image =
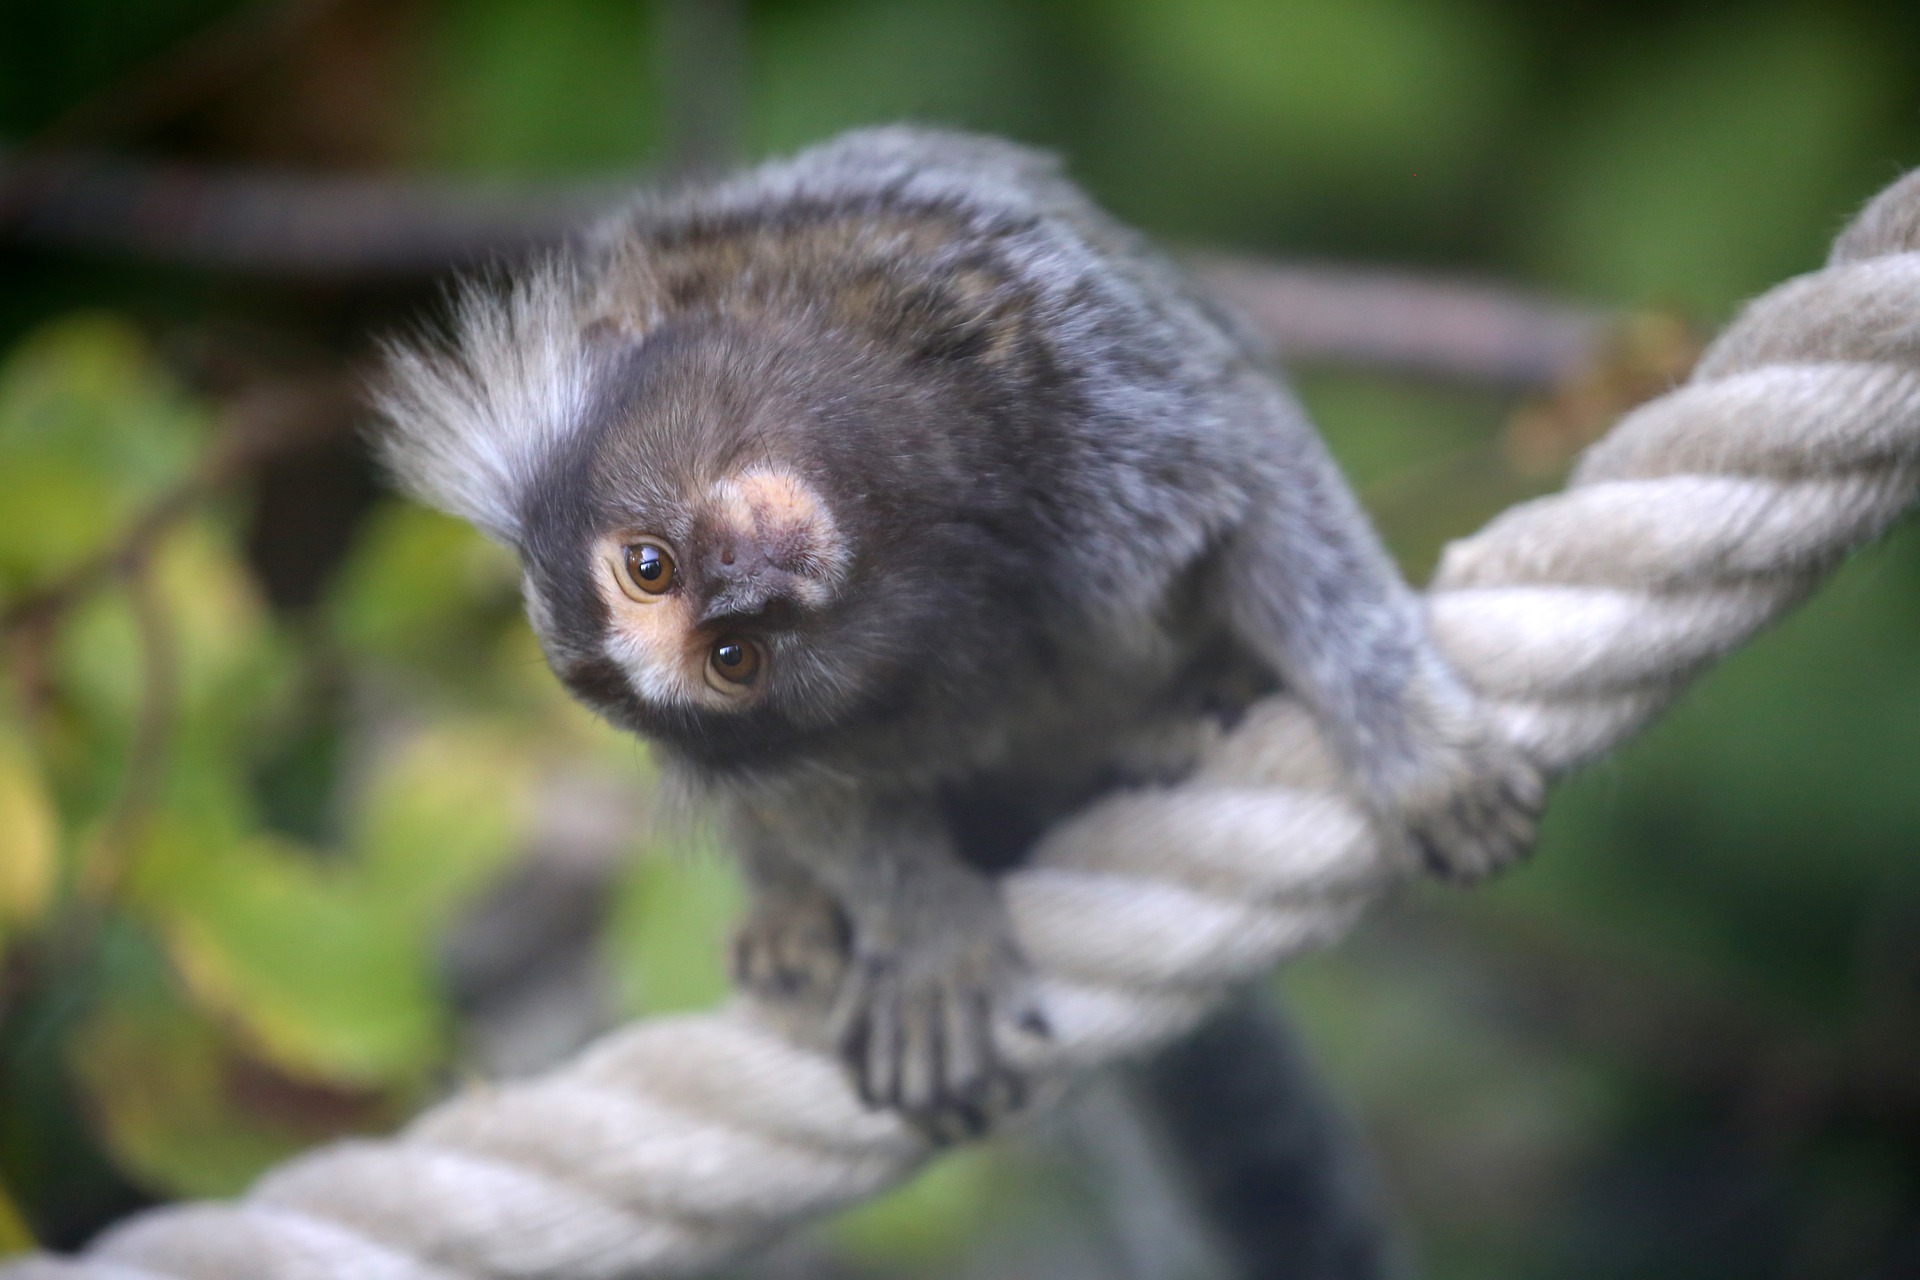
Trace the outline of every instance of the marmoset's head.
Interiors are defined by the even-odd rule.
[[[962,734],[970,708],[991,709],[1006,695],[1001,682],[1031,659],[1038,608],[1026,537],[1008,537],[999,515],[1031,506],[1013,491],[1028,482],[968,444],[995,434],[968,428],[993,413],[994,381],[977,367],[982,344],[879,341],[849,326],[806,314],[691,312],[646,325],[582,319],[578,287],[569,273],[550,269],[501,293],[469,292],[452,343],[396,348],[386,395],[389,458],[408,486],[433,503],[470,519],[519,552],[529,612],[554,670],[577,696],[616,723],[657,739],[708,771],[748,770],[850,749],[883,754],[938,723]]]

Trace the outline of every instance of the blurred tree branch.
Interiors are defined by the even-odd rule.
[[[376,282],[396,276],[427,276],[496,256],[559,242],[618,202],[623,186],[612,182],[551,189],[407,179],[323,176],[280,171],[126,160],[86,152],[42,152],[0,158],[0,240],[36,247],[122,256],[195,269],[249,273],[291,279]]]
[[[1576,375],[1595,359],[1611,327],[1611,318],[1598,308],[1540,298],[1501,286],[1385,270],[1275,264],[1209,254],[1192,263],[1209,288],[1250,318],[1280,361],[1354,366],[1522,388],[1552,387]]]
[[[351,177],[122,159],[94,153],[46,151],[0,156],[0,243],[134,258],[182,267],[339,284],[421,277],[561,243],[624,199],[635,178],[541,187],[418,179]],[[1578,375],[1601,355],[1615,318],[1597,308],[1536,297],[1498,286],[1382,270],[1288,265],[1211,254],[1194,262],[1202,280],[1250,317],[1282,362],[1344,365],[1523,389],[1553,388]],[[689,118],[685,148],[720,145]]]

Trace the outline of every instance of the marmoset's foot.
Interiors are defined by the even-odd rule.
[[[936,1141],[954,1141],[979,1135],[1026,1100],[1026,1081],[998,1055],[997,1027],[1044,1037],[1052,1033],[1035,999],[1031,974],[1013,942],[996,900],[993,917],[916,933],[885,946],[858,936],[832,1021],[835,1038],[865,1102],[899,1110]]]
[[[778,1002],[805,1001],[825,1004],[843,984],[848,961],[849,928],[844,914],[831,897],[820,891],[757,893],[749,915],[736,931],[731,954],[731,973],[736,986],[761,999]]]
[[[1443,878],[1467,883],[1484,878],[1524,858],[1533,848],[1546,789],[1539,771],[1518,752],[1502,744],[1485,742],[1452,748],[1435,760],[1424,776],[1398,796],[1397,817],[1426,869]]]

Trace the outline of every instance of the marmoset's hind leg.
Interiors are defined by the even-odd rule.
[[[1223,602],[1237,634],[1307,701],[1379,819],[1390,828],[1399,827],[1428,868],[1446,877],[1471,879],[1496,871],[1531,850],[1544,793],[1543,781],[1533,765],[1498,737],[1480,706],[1432,645],[1418,597],[1403,583],[1318,438],[1300,425],[1274,484],[1224,550]]]

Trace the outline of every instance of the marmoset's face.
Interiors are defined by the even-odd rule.
[[[616,723],[666,743],[697,763],[720,770],[768,764],[817,747],[832,733],[909,714],[919,678],[935,664],[942,628],[929,604],[951,593],[922,589],[942,578],[923,550],[925,521],[899,507],[888,484],[857,459],[894,452],[853,442],[888,410],[846,389],[855,382],[818,356],[771,358],[767,343],[716,327],[655,335],[608,364],[597,403],[566,450],[552,461],[524,501],[522,554],[529,610],[555,671],[577,696]]]
[[[635,695],[656,706],[734,713],[768,697],[779,666],[796,663],[796,636],[831,604],[845,579],[850,554],[821,495],[803,477],[782,465],[759,463],[719,477],[670,508],[634,509],[628,520],[600,534],[587,549],[586,572],[606,613],[602,652],[622,672]]]

